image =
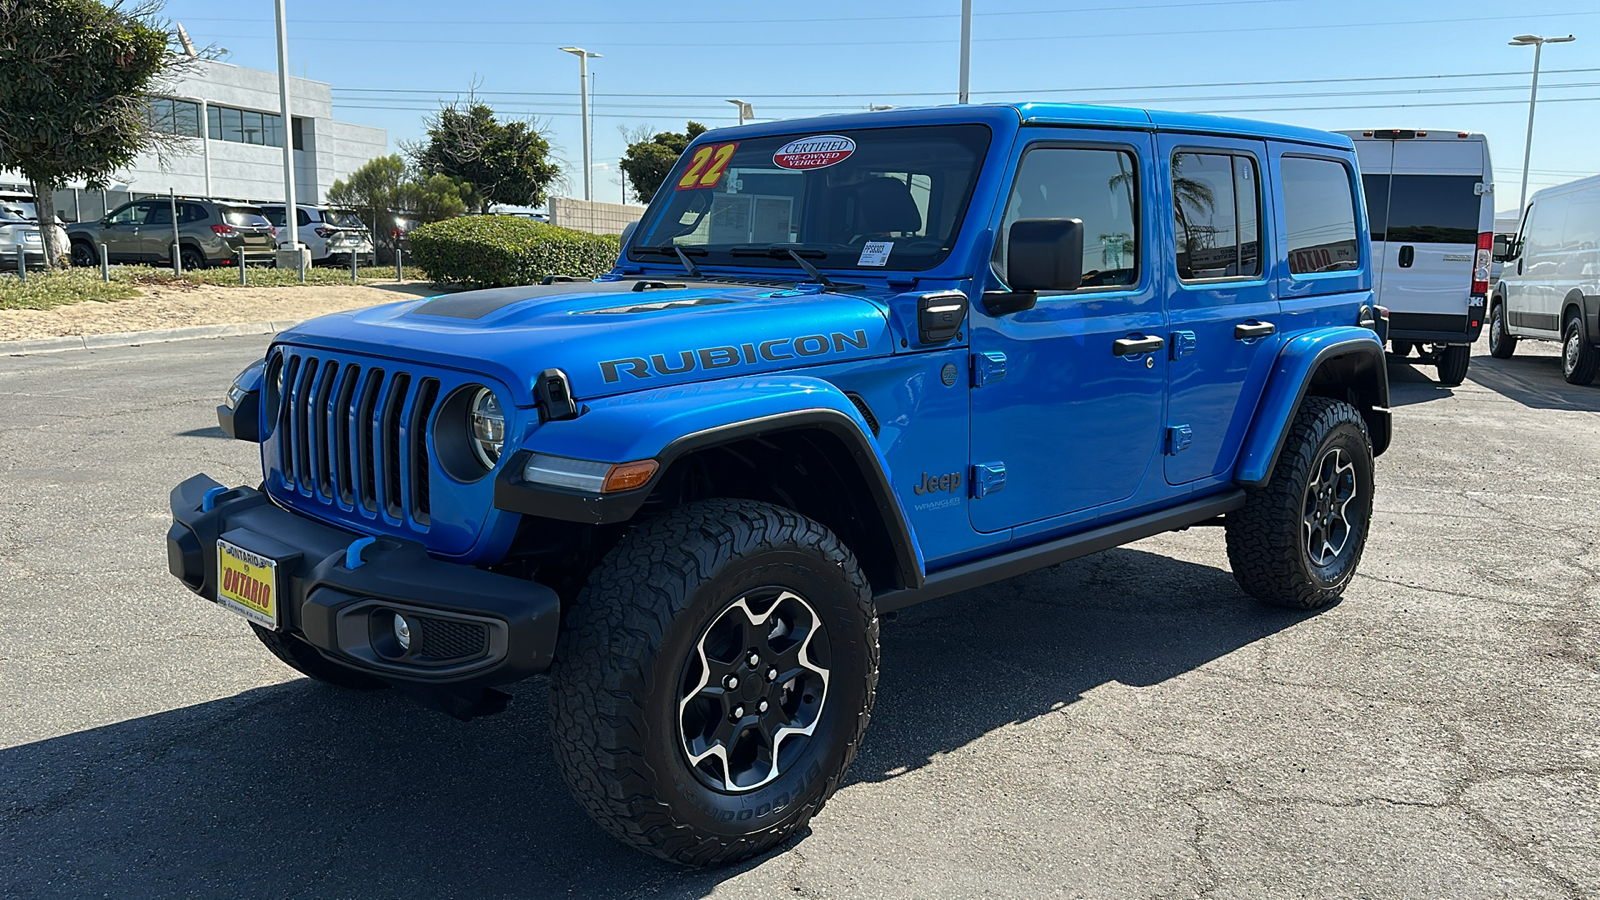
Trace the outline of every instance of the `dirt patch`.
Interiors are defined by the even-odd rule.
[[[300,286],[286,287],[236,287],[159,285],[139,287],[140,297],[112,302],[82,302],[44,310],[0,310],[0,341],[133,332],[189,326],[306,319],[343,310],[367,307],[439,293],[440,289],[423,281],[382,285]]]

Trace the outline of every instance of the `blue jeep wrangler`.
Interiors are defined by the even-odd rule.
[[[744,126],[705,134],[683,155],[605,277],[446,295],[322,317],[285,332],[230,388],[219,419],[232,436],[260,444],[264,485],[228,488],[197,475],[172,491],[169,567],[191,590],[246,617],[269,650],[309,677],[354,688],[399,687],[462,718],[496,711],[507,697],[492,687],[549,672],[554,753],[580,803],[611,833],[657,856],[695,865],[727,862],[768,849],[800,830],[839,785],[867,726],[877,678],[880,615],[1176,528],[1221,523],[1235,578],[1250,596],[1303,610],[1331,603],[1353,578],[1373,511],[1374,458],[1391,440],[1381,311],[1372,302],[1368,235],[1352,143],[1339,134],[1227,119],[1126,109],[1027,104],[908,110]]]

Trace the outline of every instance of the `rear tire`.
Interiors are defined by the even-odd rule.
[[[1518,338],[1509,334],[1506,329],[1504,307],[1502,303],[1498,303],[1491,309],[1489,328],[1489,348],[1492,357],[1503,360],[1512,358],[1517,345]]]
[[[1391,345],[1393,355],[1404,358],[1409,356],[1415,346],[1414,342],[1401,340],[1392,340]]]
[[[1595,379],[1600,366],[1600,354],[1589,341],[1584,333],[1581,319],[1576,315],[1567,320],[1564,333],[1562,359],[1564,377],[1568,383],[1581,386],[1591,384]]]
[[[271,630],[252,623],[251,627],[262,644],[284,663],[312,679],[343,688],[366,691],[379,690],[389,686],[383,681],[329,661],[307,643],[288,634]]]
[[[185,246],[180,248],[180,258],[181,266],[184,272],[199,271],[208,267],[205,255],[196,248]]]
[[[797,835],[838,787],[861,742],[875,694],[878,660],[877,625],[869,588],[853,554],[827,528],[786,508],[744,500],[710,500],[678,508],[634,528],[592,573],[585,589],[567,612],[551,676],[552,733],[556,760],[575,797],[597,823],[620,840],[655,856],[688,865],[717,865],[759,854]]]
[[[1464,381],[1470,364],[1471,354],[1471,345],[1447,345],[1443,347],[1438,356],[1437,369],[1438,379],[1441,384],[1447,386],[1458,386]]]
[[[1227,552],[1235,579],[1248,594],[1266,603],[1297,609],[1316,609],[1337,600],[1356,572],[1369,531],[1373,499],[1373,455],[1367,427],[1358,410],[1346,402],[1309,396],[1301,404],[1268,484],[1248,491],[1245,506],[1225,517]]]

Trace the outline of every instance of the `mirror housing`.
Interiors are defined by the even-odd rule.
[[[1501,234],[1495,234],[1493,238],[1492,251],[1492,257],[1495,262],[1505,262],[1510,256],[1511,247],[1512,241],[1509,235]]]
[[[1078,289],[1082,283],[1084,232],[1082,220],[1074,218],[1020,219],[1009,227],[1007,251],[1007,279],[1013,292],[1034,293],[1041,291],[1070,291]]]

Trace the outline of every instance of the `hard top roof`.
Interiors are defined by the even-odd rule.
[[[774,121],[717,130],[751,137],[850,128],[887,127],[978,122],[991,123],[1007,120],[1012,124],[1075,126],[1160,132],[1180,132],[1290,141],[1344,150],[1354,148],[1350,138],[1339,133],[1277,123],[1191,113],[1119,107],[1056,103],[950,105],[831,115]]]

